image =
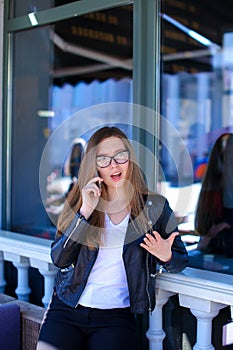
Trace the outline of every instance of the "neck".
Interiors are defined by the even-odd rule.
[[[108,188],[107,193],[107,200],[110,202],[116,202],[126,197],[126,194],[124,188],[120,187],[122,188],[117,187],[115,188]]]
[[[123,189],[125,188],[116,188],[112,189],[108,189],[107,196],[107,201],[105,210],[110,214],[118,213],[124,211],[129,211],[130,204],[129,199],[130,198],[126,195],[126,191]]]

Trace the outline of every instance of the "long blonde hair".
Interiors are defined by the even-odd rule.
[[[95,132],[88,141],[80,167],[77,182],[67,197],[63,210],[59,218],[57,235],[61,235],[69,225],[82,205],[82,200],[81,191],[92,178],[96,176],[96,150],[98,145],[104,140],[111,137],[116,137],[122,140],[125,147],[129,152],[130,156],[128,169],[127,178],[134,190],[130,200],[131,218],[139,218],[139,227],[145,227],[147,220],[144,215],[140,215],[144,208],[144,198],[148,193],[149,191],[139,166],[137,163],[132,145],[126,135],[118,128],[105,126]],[[89,218],[90,228],[86,244],[93,244],[95,245],[101,242],[101,231],[104,227],[105,217],[103,210],[98,210],[98,206],[93,212],[90,219]],[[102,189],[101,198],[106,199],[107,193],[105,184],[102,184]]]

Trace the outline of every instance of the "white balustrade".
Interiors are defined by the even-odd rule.
[[[212,320],[218,313],[221,308],[232,304],[233,296],[233,276],[211,271],[187,268],[182,272],[177,274],[163,273],[157,277],[156,286],[156,306],[154,311],[149,316],[149,328],[146,334],[149,341],[150,350],[163,350],[163,341],[166,335],[163,329],[163,307],[171,296],[177,294],[179,298],[180,305],[189,309],[196,318],[197,324],[196,344],[194,346],[193,350],[213,350],[214,348],[211,343],[212,335]],[[0,231],[0,290],[2,293],[6,283],[4,276],[4,270],[3,266],[4,260],[11,261],[17,269],[18,283],[16,291],[18,298],[24,300],[28,299],[30,292],[30,287],[28,284],[28,271],[29,267],[37,268],[44,278],[44,295],[42,301],[46,307],[50,300],[53,291],[54,281],[57,269],[52,263],[50,255],[50,248],[52,241],[46,239],[5,231]]]
[[[158,275],[156,284],[157,288],[157,294],[160,299],[167,298],[167,293],[178,294],[179,296],[180,305],[189,308],[194,316],[197,318],[197,326],[196,343],[193,350],[213,350],[214,348],[211,343],[212,329],[212,320],[218,313],[220,309],[232,304],[233,296],[233,276],[223,274],[216,272],[191,268],[186,268],[184,271],[178,274],[163,273]],[[160,304],[156,306],[154,313],[150,317],[155,319],[150,322],[150,334],[157,331],[156,327],[152,328],[152,325],[156,325],[157,309],[161,308]],[[162,348],[158,346],[159,347],[150,347],[150,350],[159,350]],[[161,319],[157,320],[161,325]],[[160,310],[158,314],[162,314]]]
[[[17,269],[18,285],[15,292],[19,300],[28,300],[31,290],[28,283],[28,270],[30,266],[38,269],[42,274],[44,278],[44,296],[42,300],[45,306],[47,306],[53,291],[54,281],[57,269],[52,263],[50,255],[50,249],[52,241],[42,238],[11,232],[0,230],[0,245],[3,257],[4,260],[12,262]],[[4,270],[0,268],[0,287],[5,285],[4,282]],[[0,256],[0,263],[1,261],[1,254]]]

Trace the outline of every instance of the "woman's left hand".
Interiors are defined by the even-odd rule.
[[[167,239],[163,239],[160,234],[156,231],[153,231],[153,235],[147,233],[144,239],[144,243],[141,243],[140,246],[145,249],[150,253],[155,256],[161,261],[163,262],[167,262],[171,260],[172,254],[171,248],[174,240],[177,235],[179,235],[179,232],[173,232]]]

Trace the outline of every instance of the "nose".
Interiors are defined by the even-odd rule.
[[[112,158],[110,164],[111,167],[115,167],[117,164],[117,163],[114,158]]]

